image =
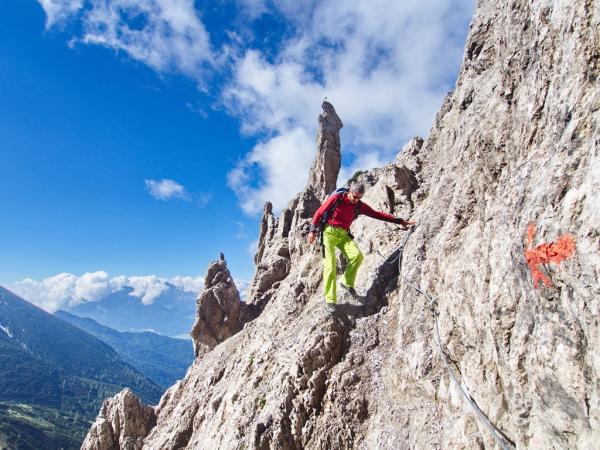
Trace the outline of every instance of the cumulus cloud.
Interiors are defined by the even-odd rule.
[[[368,169],[390,158],[414,134],[425,135],[446,92],[450,90],[461,60],[467,24],[473,9],[473,1],[424,0],[399,2],[392,0],[360,0],[353,2],[333,0],[326,2],[302,1],[293,3],[274,0],[273,5],[297,30],[281,47],[275,58],[254,48],[244,51],[237,60],[233,78],[223,93],[223,101],[230,113],[240,118],[243,130],[248,133],[271,133],[274,137],[260,143],[230,173],[230,183],[240,198],[243,209],[247,212],[259,212],[264,199],[273,201],[275,208],[280,209],[289,198],[302,187],[296,180],[283,182],[275,175],[280,169],[269,162],[281,154],[300,163],[295,168],[296,173],[307,173],[314,153],[314,144],[308,149],[309,159],[301,152],[308,152],[299,146],[275,144],[288,141],[299,130],[306,136],[314,136],[315,120],[321,100],[326,96],[333,102],[345,125],[343,132],[343,150],[354,156],[345,173],[357,168]],[[261,173],[269,182],[253,185],[256,172]],[[253,9],[265,6],[265,2],[247,1]]]
[[[346,166],[342,166],[338,178],[338,185],[341,185],[351,178],[357,171],[383,166],[387,162],[381,154],[377,152],[366,152],[357,155],[351,164]]]
[[[290,192],[295,192],[299,190],[306,184],[308,171],[298,169],[309,166],[314,156],[314,139],[311,139],[305,129],[295,128],[284,134],[260,143],[242,160],[235,167],[228,175],[228,184],[235,192],[240,200],[243,210],[250,214],[262,209],[266,201],[270,201],[278,205],[284,205],[290,198]]]
[[[474,8],[474,0],[358,0],[351,2],[340,0],[321,2],[314,0],[235,0],[238,7],[237,15],[225,17],[213,31],[218,48],[211,44],[211,38],[192,0],[87,0],[84,7],[76,0],[39,0],[47,14],[49,25],[70,17],[79,17],[83,32],[75,41],[102,45],[122,51],[160,72],[171,70],[185,74],[198,82],[201,88],[215,97],[218,105],[240,121],[241,132],[256,136],[258,143],[229,171],[228,182],[239,198],[243,210],[250,214],[260,212],[265,201],[272,201],[277,212],[302,187],[313,157],[317,115],[324,96],[332,101],[344,123],[342,134],[345,173],[389,160],[413,135],[426,135],[445,94],[451,89],[460,64],[468,24]],[[268,14],[286,30],[273,39],[253,35],[252,25]],[[220,80],[208,89],[206,80]]]
[[[197,293],[203,288],[203,281],[201,277],[178,276],[170,278],[162,278],[154,275],[146,276],[120,276],[110,277],[105,271],[87,272],[80,276],[68,273],[63,273],[38,281],[31,278],[27,278],[12,285],[10,289],[25,299],[50,312],[54,312],[59,309],[71,307],[81,303],[97,301],[112,293],[125,289],[131,289],[130,296],[139,298],[142,303],[147,305],[151,304],[172,285],[183,291]]]
[[[39,0],[47,16],[47,28],[70,19],[79,20],[82,26],[82,36],[74,38],[72,42],[80,42],[100,45],[124,52],[158,71],[178,71],[197,79],[201,80],[206,67],[215,63],[208,34],[194,7],[194,0],[88,0],[83,8],[83,0]]]
[[[179,288],[187,292],[198,293],[204,288],[204,283],[202,277],[178,276],[169,279],[169,282]]]
[[[133,290],[130,295],[140,298],[143,304],[152,304],[156,298],[157,298],[168,288],[157,276],[152,275],[150,276],[136,276],[128,278],[129,286],[133,288]]]
[[[150,179],[146,179],[145,182],[146,187],[151,196],[159,200],[165,201],[176,198],[187,200],[189,200],[190,196],[184,186],[171,179],[154,180]]]
[[[16,283],[13,287],[14,292],[22,297],[43,308],[52,312],[64,306],[69,306],[88,301],[93,301],[102,296],[109,294],[113,289],[107,273],[103,271],[96,271],[98,272],[86,273],[80,277],[67,273],[63,273],[38,281],[28,278]]]

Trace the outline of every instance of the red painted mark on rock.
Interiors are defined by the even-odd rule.
[[[527,248],[525,251],[525,258],[533,277],[534,287],[537,288],[540,280],[547,286],[552,286],[552,282],[540,269],[541,264],[553,263],[557,264],[566,259],[572,256],[575,250],[575,238],[571,235],[563,235],[555,242],[538,244],[535,248],[531,248],[536,232],[536,226],[534,222],[528,224],[527,233]]]

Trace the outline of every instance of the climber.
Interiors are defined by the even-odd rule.
[[[335,248],[340,249],[346,258],[347,265],[339,286],[355,298],[358,297],[354,288],[355,279],[358,269],[364,258],[354,241],[349,231],[352,222],[361,214],[377,219],[398,224],[406,231],[415,222],[410,222],[373,209],[361,200],[364,194],[365,188],[362,183],[353,182],[348,189],[338,189],[321,205],[314,215],[308,237],[309,244],[314,243],[320,231],[323,251],[323,275],[326,309],[329,314],[334,314],[336,310],[337,299],[336,294],[336,259]]]

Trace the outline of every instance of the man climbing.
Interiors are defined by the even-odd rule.
[[[322,232],[324,290],[327,312],[331,314],[335,313],[337,300],[336,291],[336,259],[335,248],[341,249],[347,261],[347,265],[339,286],[355,298],[357,296],[354,285],[358,269],[364,258],[354,241],[349,231],[352,222],[361,214],[377,219],[398,224],[406,230],[415,222],[409,222],[386,213],[375,210],[361,200],[365,190],[364,184],[353,182],[348,189],[339,189],[326,200],[314,214],[308,239],[309,243],[314,243],[318,233]]]

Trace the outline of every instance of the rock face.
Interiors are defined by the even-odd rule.
[[[114,397],[105,401],[97,418],[82,445],[82,450],[112,450],[116,449],[129,450],[139,450],[143,448],[143,439],[156,424],[156,416],[153,408],[142,405],[139,399],[129,389],[125,389]]]
[[[586,0],[554,1],[515,0],[508,2],[479,0],[455,90],[447,96],[428,136],[421,144],[414,140],[394,162],[360,176],[369,186],[364,200],[373,207],[416,220],[420,225],[409,235],[393,225],[359,216],[352,229],[366,257],[356,282],[361,299],[344,299],[336,319],[324,315],[321,293],[321,261],[318,248],[305,245],[304,228],[324,192],[306,186],[277,220],[266,213],[263,251],[257,265],[286,241],[290,263],[287,275],[262,293],[262,313],[237,333],[197,359],[185,378],[166,393],[157,411],[157,423],[144,440],[144,448],[294,449],[498,448],[489,428],[475,415],[450,375],[450,368],[491,423],[506,436],[506,447],[595,449],[600,441],[600,151],[599,124],[600,4]],[[437,328],[442,347],[450,362],[447,368],[437,343]],[[437,316],[431,315],[432,302],[414,288],[430,294]]]
[[[343,125],[332,104],[324,100],[322,107],[323,111],[319,117],[319,126],[317,134],[317,152],[309,173],[307,186],[283,210],[279,219],[273,215],[271,202],[266,203],[261,221],[258,248],[255,258],[256,271],[248,291],[249,302],[258,303],[262,309],[273,295],[274,291],[290,272],[292,264],[308,251],[305,238],[308,232],[310,220],[324,199],[336,189],[336,184],[341,165],[341,152],[339,132]]]
[[[241,298],[229,271],[223,254],[221,254],[220,259],[212,263],[208,268],[203,291],[197,300],[196,321],[191,332],[194,347],[194,351],[197,357],[204,350],[209,350],[241,330],[244,323],[256,317],[255,307],[241,302]]]

